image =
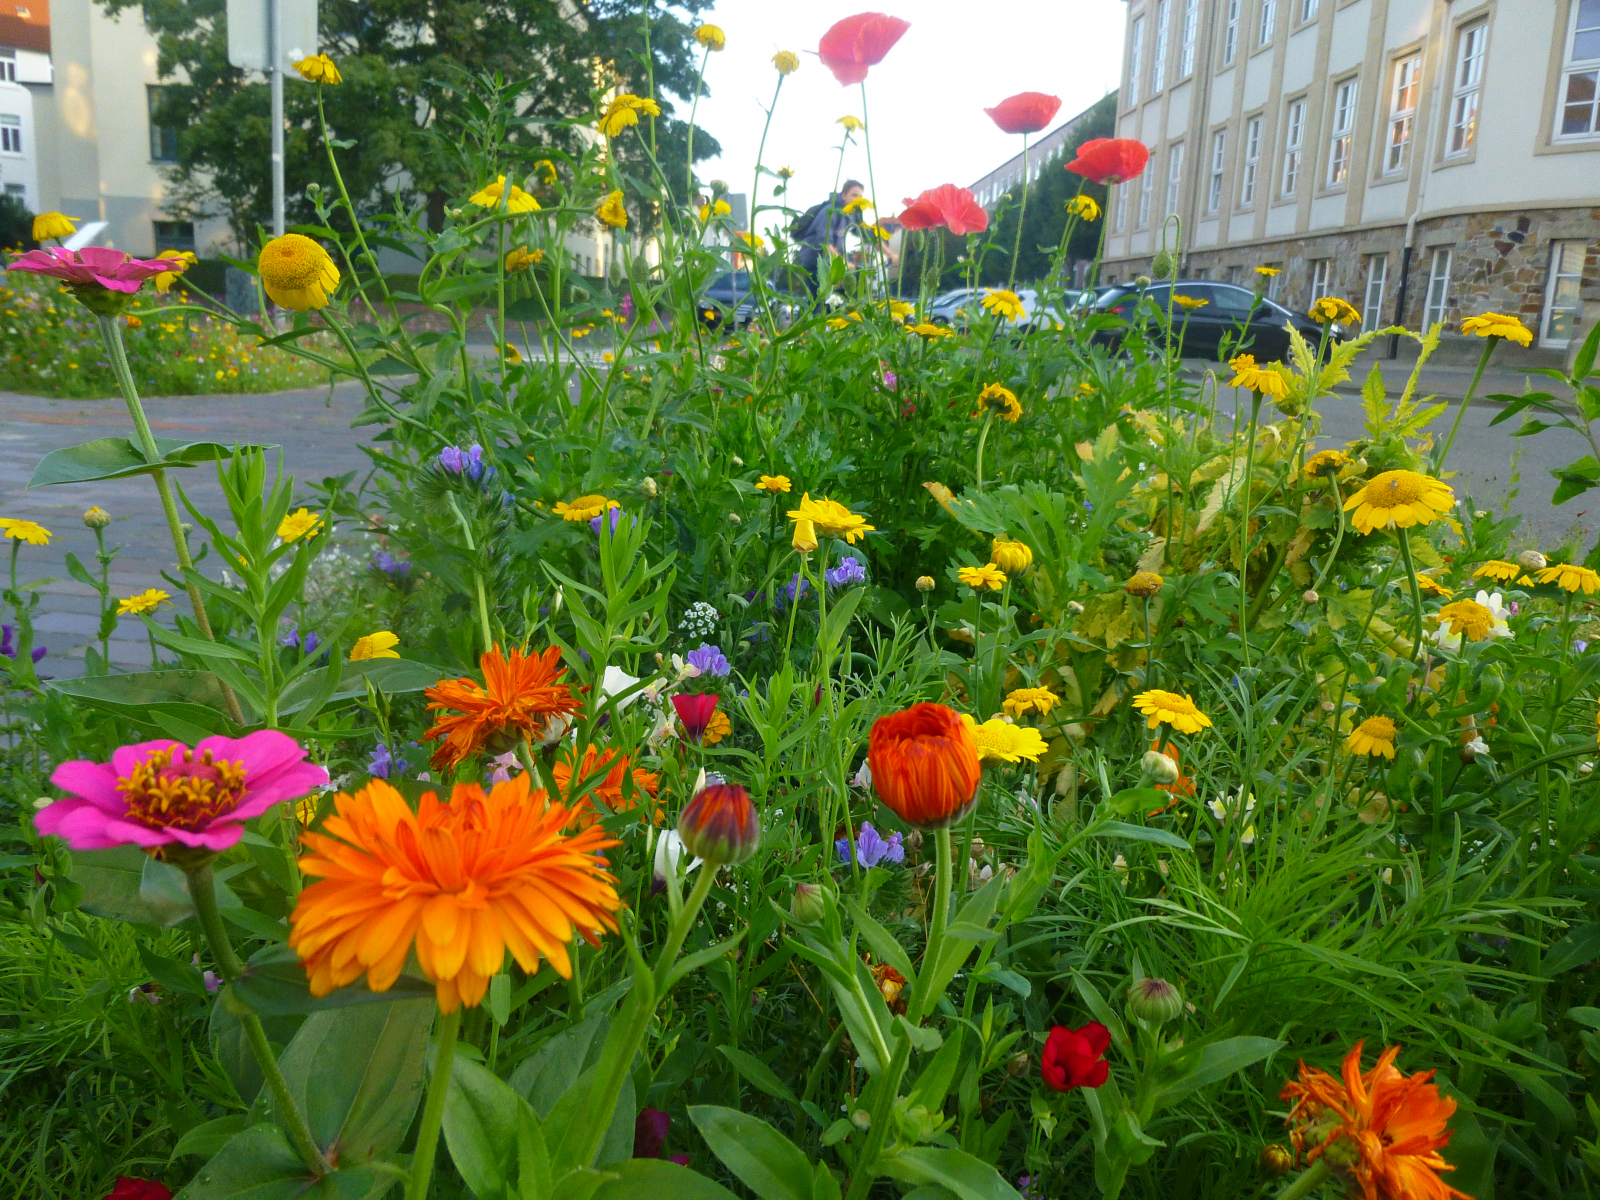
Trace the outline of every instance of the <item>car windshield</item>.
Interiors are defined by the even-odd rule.
[[[737,272],[725,272],[716,277],[711,284],[709,290],[719,291],[736,290],[747,290],[750,285],[748,272],[741,271]]]

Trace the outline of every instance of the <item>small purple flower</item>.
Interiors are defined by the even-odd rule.
[[[1585,652],[1587,648],[1588,642],[1581,639],[1575,639],[1572,644],[1575,652],[1581,654]]]
[[[868,821],[859,826],[856,843],[860,864],[865,867],[873,867],[884,861],[899,863],[904,861],[904,851],[901,832],[894,832],[885,840]],[[851,860],[849,839],[841,838],[836,841],[836,848],[842,860],[848,864]]]
[[[867,578],[865,568],[855,556],[847,556],[840,563],[838,567],[825,571],[825,580],[830,588],[837,588],[864,582]]]
[[[662,1148],[670,1127],[670,1116],[663,1111],[648,1106],[641,1109],[636,1117],[633,1158],[658,1158],[662,1156]]]
[[[449,474],[463,475],[471,482],[475,484],[482,480],[486,472],[481,444],[475,443],[466,450],[453,446],[446,447],[438,456],[438,468]]]
[[[623,510],[618,507],[608,509],[606,517],[599,516],[591,517],[588,523],[591,529],[598,535],[601,531],[603,520],[609,519],[610,531],[614,537],[623,514]],[[637,525],[637,517],[629,515],[630,527]]]
[[[286,632],[279,638],[279,645],[289,649],[297,649],[307,656],[313,655],[321,644],[320,639],[315,631],[309,631],[302,636],[299,632],[296,624],[291,623]]]
[[[799,598],[805,597],[809,587],[808,582],[797,572],[777,593],[775,597],[775,606],[780,612]]]
[[[619,311],[624,321],[631,321],[634,315],[635,307],[631,292],[625,292],[623,295],[619,305]]]
[[[15,659],[17,651],[15,640],[16,629],[10,623],[0,625],[0,656]],[[30,655],[32,662],[36,664],[46,655],[47,651],[43,646],[33,648]]]
[[[1037,1181],[1033,1175],[1020,1175],[1017,1180],[1017,1190],[1024,1200],[1043,1200],[1042,1193],[1035,1193],[1030,1189]]]
[[[896,390],[898,381],[896,373],[886,368],[883,371],[883,382],[887,390]]]
[[[400,558],[384,550],[380,549],[374,553],[371,562],[373,569],[398,579],[407,577],[412,565],[409,560]]]
[[[718,646],[702,643],[698,649],[692,650],[685,656],[687,662],[698,669],[703,676],[725,677],[731,673],[731,666]]]
[[[369,776],[380,779],[389,779],[392,771],[397,776],[408,769],[410,763],[394,754],[388,745],[381,742],[370,752],[368,768]]]

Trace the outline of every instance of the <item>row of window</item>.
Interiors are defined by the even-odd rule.
[[[977,195],[978,202],[986,208],[998,201],[1002,195],[1021,182],[1022,170],[1020,165],[1007,176],[979,188]],[[1028,173],[1030,181],[1037,181],[1044,169],[1065,156],[1066,146],[1063,142],[1050,149],[1029,158]]]
[[[1554,133],[1557,139],[1600,137],[1600,0],[1577,0],[1569,19]],[[1449,107],[1447,154],[1466,154],[1475,134],[1488,37],[1487,20],[1463,28],[1458,36]],[[1384,168],[1392,174],[1403,170],[1420,92],[1421,55],[1411,53],[1393,64],[1390,114]],[[1181,45],[1173,84],[1193,74],[1199,0],[1156,0],[1154,46],[1147,95],[1158,92],[1167,85],[1168,45],[1174,2],[1182,5]],[[1135,17],[1130,30],[1126,107],[1138,104],[1144,82],[1145,16]],[[1223,0],[1222,66],[1232,64],[1237,53],[1244,0]],[[1256,46],[1264,47],[1273,40],[1281,0],[1261,0],[1254,24]],[[1335,115],[1343,118],[1343,133],[1334,133],[1335,143],[1343,136],[1341,165],[1347,165],[1350,133],[1355,111],[1355,82],[1352,78],[1347,95],[1336,96]],[[1317,16],[1318,0],[1292,0],[1301,23]]]

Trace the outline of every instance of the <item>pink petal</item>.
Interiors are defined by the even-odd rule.
[[[242,836],[243,828],[241,824],[214,821],[203,830],[190,831],[176,828],[169,828],[163,831],[168,836],[162,840],[175,841],[187,846],[204,848],[216,851],[226,850],[238,842]]]
[[[86,246],[77,251],[77,261],[87,266],[97,273],[114,273],[117,268],[128,261],[130,256],[123,252],[106,247],[94,246]]]
[[[49,831],[66,840],[73,849],[81,850],[104,849],[130,844],[145,847],[160,845],[172,840],[165,832],[111,817],[103,812],[88,805],[82,805],[53,823],[55,828]],[[64,801],[59,804],[69,804],[74,802]]]
[[[137,292],[140,288],[142,282],[138,280],[128,280],[109,278],[95,273],[92,277],[93,281],[110,290],[129,294]]]
[[[135,767],[153,753],[175,747],[187,749],[183,743],[167,739],[158,739],[151,741],[127,745],[118,748],[113,752],[110,766],[117,778],[127,778]]]
[[[60,764],[51,776],[51,783],[69,796],[89,803],[110,814],[121,815],[126,811],[126,804],[116,787],[116,775],[109,765],[82,760],[75,760]]]

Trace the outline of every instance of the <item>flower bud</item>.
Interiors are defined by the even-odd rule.
[[[852,1112],[850,1119],[852,1124],[858,1129],[864,1131],[870,1129],[872,1123],[870,1114],[866,1109],[862,1108]]]
[[[1007,1073],[1014,1078],[1020,1078],[1028,1073],[1031,1063],[1030,1055],[1024,1049],[1013,1054],[1007,1061]]]
[[[687,803],[680,816],[678,832],[686,851],[715,865],[735,864],[745,861],[755,852],[760,840],[760,818],[745,789],[739,785],[717,784],[700,791]]]
[[[1280,1144],[1268,1144],[1263,1146],[1259,1154],[1258,1163],[1261,1173],[1271,1178],[1278,1178],[1284,1176],[1293,1168],[1294,1156],[1288,1148]]]
[[[108,526],[111,520],[110,514],[97,506],[92,506],[82,514],[83,525],[91,529],[102,529]]]
[[[823,890],[818,884],[801,883],[796,886],[790,907],[790,914],[797,923],[804,925],[812,925],[822,920],[826,908]]]
[[[1543,554],[1535,550],[1528,550],[1520,553],[1517,557],[1517,563],[1526,571],[1532,571],[1546,569],[1547,561]]]
[[[744,467],[744,460],[735,454],[731,459],[733,465],[740,467]]]
[[[1068,612],[1073,615],[1081,615],[1085,610],[1083,604],[1075,600],[1069,602],[1067,606]]]
[[[1320,600],[1319,594],[1313,589],[1307,589],[1302,596],[1302,602],[1309,606],[1318,604]]]
[[[1158,594],[1162,589],[1164,582],[1162,578],[1158,573],[1151,571],[1138,571],[1124,583],[1123,590],[1128,594],[1136,597],[1145,598]]]
[[[659,494],[659,488],[654,478],[647,476],[641,482],[641,490],[647,498],[656,498]]]
[[[801,553],[809,553],[817,548],[818,542],[813,521],[802,518],[796,520],[792,538],[792,545],[795,550]]]
[[[683,852],[683,843],[675,831],[668,830],[661,832],[656,841],[653,868],[653,881],[659,887],[664,887],[668,882],[676,877]]]
[[[1141,759],[1141,770],[1153,783],[1170,785],[1176,783],[1180,776],[1178,764],[1170,757],[1158,751],[1151,750],[1145,753]]]
[[[1147,288],[1151,286],[1152,280],[1150,276],[1146,275],[1141,275],[1136,278],[1135,285],[1141,288]]]
[[[1130,1014],[1138,1020],[1151,1024],[1160,1025],[1178,1018],[1184,1010],[1184,1001],[1178,989],[1164,979],[1156,978],[1144,978],[1133,983],[1129,990],[1127,1005]]]
[[[1176,266],[1175,258],[1169,250],[1164,248],[1156,253],[1152,261],[1151,269],[1152,275],[1156,278],[1166,279],[1174,277]]]

